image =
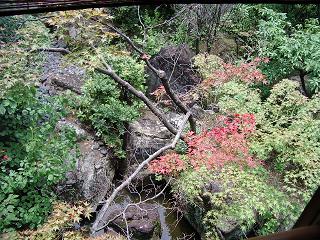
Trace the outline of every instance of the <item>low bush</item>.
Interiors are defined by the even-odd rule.
[[[80,99],[80,104],[78,116],[82,120],[90,123],[97,132],[97,135],[101,137],[108,145],[115,148],[120,156],[122,143],[120,136],[124,133],[126,123],[130,122],[138,117],[141,104],[136,99],[136,98],[116,84],[112,78],[102,74],[93,72],[89,74],[90,79],[88,79],[84,87],[84,95]],[[131,57],[126,55],[109,55],[105,58],[118,75],[122,78],[127,81],[139,90],[143,90],[145,81],[144,66]]]
[[[1,204],[0,211],[1,220],[0,231],[8,231],[25,227],[35,228],[43,222],[52,209],[52,203],[55,199],[54,188],[65,176],[66,171],[70,169],[73,165],[76,152],[70,155],[70,151],[75,148],[75,133],[69,129],[65,129],[58,133],[55,130],[55,124],[62,114],[61,109],[61,105],[56,101],[50,100],[42,102],[38,99],[35,88],[22,85],[23,84],[16,84],[12,88],[8,89],[4,97],[0,99],[0,168],[1,166],[0,177],[1,184],[0,191],[0,200]]]

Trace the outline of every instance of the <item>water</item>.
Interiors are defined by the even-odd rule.
[[[164,195],[147,202],[148,203],[157,205],[157,210],[159,214],[160,219],[161,233],[161,240],[192,239],[196,240],[200,238],[197,232],[183,216],[181,213],[177,212],[174,206],[175,204],[174,200],[167,190],[167,192]],[[144,200],[147,198],[144,192],[137,194],[130,193],[127,189],[123,194],[124,198],[121,199],[122,203],[129,201],[132,202],[139,202],[139,200]],[[152,194],[148,196],[153,196]]]

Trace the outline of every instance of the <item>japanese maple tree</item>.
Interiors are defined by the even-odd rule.
[[[255,118],[253,114],[235,114],[229,117],[221,116],[219,119],[219,125],[209,130],[197,135],[189,132],[187,139],[188,150],[186,155],[179,155],[175,153],[170,153],[160,157],[150,163],[149,168],[152,172],[165,175],[174,175],[189,167],[198,170],[202,167],[206,167],[208,169],[213,169],[221,167],[225,164],[230,163],[235,163],[243,166],[254,167],[259,163],[249,152],[249,147],[247,139],[255,130]]]
[[[237,80],[242,81],[248,84],[257,83],[266,83],[266,78],[264,74],[257,68],[261,62],[266,63],[270,62],[268,58],[256,58],[252,61],[247,63],[242,63],[238,65],[234,65],[230,63],[226,63],[222,62],[222,68],[217,70],[213,71],[211,77],[208,78],[202,81],[201,86],[205,90],[230,81],[233,80]]]

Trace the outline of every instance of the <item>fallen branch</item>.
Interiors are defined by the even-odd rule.
[[[142,92],[137,90],[130,84],[124,80],[114,72],[110,65],[104,63],[106,69],[105,69],[98,67],[94,68],[101,73],[105,74],[111,77],[111,78],[122,86],[130,92],[135,96],[142,100],[147,106],[159,119],[171,133],[176,134],[177,134],[177,131],[173,125],[168,121],[164,115]]]
[[[149,162],[157,157],[167,150],[170,149],[174,149],[183,132],[185,125],[189,118],[192,112],[188,112],[185,116],[174,139],[171,144],[165,146],[160,149],[151,155],[139,165],[133,173],[120,185],[115,189],[111,195],[106,201],[102,208],[99,212],[91,228],[91,234],[94,235],[100,228],[99,224],[102,221],[103,217],[111,204],[114,200],[120,191],[121,191],[131,183],[131,182],[137,175]]]
[[[110,24],[104,24],[106,25],[117,33],[123,38],[124,38],[131,47],[140,54],[140,58],[146,63],[147,67],[157,75],[161,81],[164,87],[167,94],[171,99],[179,108],[185,115],[190,109],[184,105],[184,104],[173,91],[170,86],[169,84],[169,80],[165,72],[161,70],[157,69],[150,63],[149,59],[150,57],[144,52],[135,45],[132,40],[118,29],[113,26]],[[191,115],[189,119],[190,127],[192,131],[196,133],[196,123],[195,119]]]
[[[58,52],[64,54],[69,54],[72,52],[67,49],[63,48],[36,48],[38,49],[29,50],[32,52],[40,51],[41,53],[41,51],[48,52]]]

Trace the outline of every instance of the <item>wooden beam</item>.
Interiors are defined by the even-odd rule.
[[[89,8],[112,7],[135,5],[155,5],[166,4],[207,3],[211,4],[226,3],[312,3],[312,0],[94,0],[96,1],[90,0],[38,0],[0,0],[0,16],[5,16],[23,14],[27,14],[47,12],[60,11],[82,9]]]
[[[319,187],[307,205],[304,210],[295,224],[293,228],[298,228],[306,226],[315,225],[319,225],[319,229],[320,227],[320,187]]]
[[[319,240],[320,238],[320,226],[319,226],[313,225],[315,226],[310,226],[293,229],[292,230],[278,233],[272,234],[266,236],[262,236],[250,238],[247,240]]]

